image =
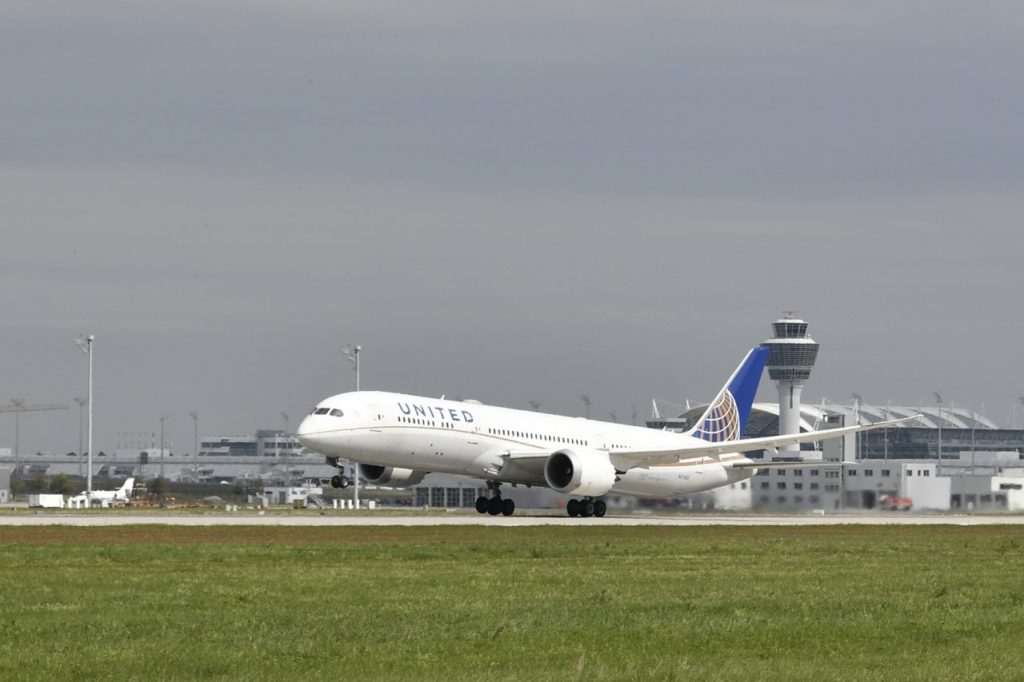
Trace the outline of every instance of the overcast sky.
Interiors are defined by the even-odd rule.
[[[1024,6],[1011,2],[534,2],[14,2],[0,5],[0,299],[3,321],[0,402],[65,403],[70,410],[21,417],[21,450],[63,452],[78,448],[78,411],[72,399],[86,393],[87,362],[71,341],[83,332],[96,334],[96,451],[158,429],[162,412],[176,452],[192,452],[192,410],[203,434],[242,434],[296,423],[318,399],[353,387],[353,371],[339,350],[350,342],[364,345],[363,387],[480,399],[485,402],[581,415],[580,393],[591,395],[595,417],[647,415],[651,398],[709,400],[749,347],[767,338],[782,310],[798,310],[822,348],[804,400],[847,401],[854,390],[873,403],[932,404],[932,392],[1006,423],[1024,384],[1020,360],[1024,177]],[[0,414],[0,446],[14,446],[14,417]],[[764,379],[760,399],[773,399],[774,387]]]

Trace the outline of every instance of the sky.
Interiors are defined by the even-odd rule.
[[[1024,183],[1024,7],[1018,3],[902,2],[441,2],[213,1],[73,3],[18,0],[0,5],[0,312],[0,402],[63,403],[72,409],[21,416],[20,450],[60,453],[78,449],[79,415],[73,400],[87,392],[87,361],[72,339],[95,334],[95,450],[111,450],[159,431],[161,415],[175,452],[192,452],[195,410],[201,434],[249,434],[260,428],[293,428],[320,398],[354,388],[354,372],[340,349],[362,344],[362,388],[479,399],[487,403],[581,415],[585,393],[597,419],[647,417],[651,400],[708,400],[784,310],[797,310],[822,348],[803,399],[934,405],[933,392],[1006,424],[1024,385],[1020,362]],[[14,447],[14,416],[0,413],[0,447]],[[764,379],[759,399],[774,399],[774,387]]]

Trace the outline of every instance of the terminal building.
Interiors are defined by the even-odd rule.
[[[202,439],[198,456],[191,466],[182,467],[176,475],[181,479],[204,483],[260,479],[265,485],[288,486],[299,483],[312,483],[327,480],[338,471],[326,463],[323,456],[304,450],[299,442],[290,434],[281,430],[259,430],[252,436],[207,436]]]
[[[801,405],[798,423],[801,432],[875,422],[920,414],[920,420],[820,443],[820,450],[812,443],[803,445],[798,453],[782,453],[810,460],[859,462],[857,466],[826,468],[763,469],[753,478],[747,507],[772,510],[835,509],[881,509],[885,498],[910,498],[914,509],[1015,509],[1013,487],[1024,465],[1024,430],[1001,428],[985,415],[962,407],[873,405],[857,402],[845,405],[825,400],[817,405]],[[755,402],[743,437],[776,436],[779,428],[779,404]],[[657,416],[646,423],[653,428],[687,431],[696,423],[706,406],[694,406],[673,419]],[[734,507],[744,504],[732,490],[727,506]],[[766,453],[752,453],[753,458],[764,457]]]
[[[869,405],[855,394],[852,405],[823,400],[817,405],[802,405],[800,395],[818,355],[819,345],[809,337],[807,323],[788,313],[772,324],[773,337],[763,343],[771,350],[766,368],[770,379],[777,383],[779,403],[754,403],[743,437],[751,438],[828,429],[916,416],[916,420],[847,437],[803,444],[777,453],[749,453],[755,459],[819,462],[824,461],[858,462],[854,466],[760,469],[747,487],[737,484],[701,495],[704,506],[774,510],[911,508],[918,509],[1019,509],[1024,472],[1024,430],[1001,428],[985,415],[966,408],[942,405],[939,395],[934,406]],[[646,423],[650,428],[689,431],[704,412],[706,405],[689,406],[675,418],[663,418],[655,403],[654,417]]]
[[[154,446],[119,447],[111,453],[99,452],[92,458],[94,478],[122,479],[132,477],[146,479],[163,476],[172,481],[229,484],[239,481],[261,481],[266,485],[287,486],[319,482],[330,478],[337,471],[325,462],[323,456],[304,450],[294,437],[281,430],[261,430],[250,436],[203,436],[198,455],[175,453],[170,448]],[[57,475],[84,476],[85,458],[73,452],[63,456],[34,455],[22,457],[17,467],[17,474],[25,478],[39,474],[49,477]],[[13,459],[0,448],[0,466],[8,462],[14,470]]]

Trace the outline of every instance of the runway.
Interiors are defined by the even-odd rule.
[[[526,514],[509,517],[469,514],[431,514],[419,512],[386,512],[372,515],[327,513],[283,514],[247,512],[210,514],[164,513],[125,514],[96,511],[87,513],[33,512],[0,514],[0,526],[39,526],[56,525],[79,526],[160,525],[185,526],[284,526],[307,527],[340,526],[489,526],[497,527],[568,526],[590,527],[599,526],[817,526],[842,525],[1024,525],[1024,514],[966,514],[840,513],[828,515],[740,515],[724,514],[652,515],[612,515],[602,518],[571,518],[562,514]]]

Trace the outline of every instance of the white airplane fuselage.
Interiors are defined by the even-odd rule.
[[[73,503],[84,504],[90,504],[97,503],[101,504],[128,503],[134,486],[134,478],[128,478],[122,486],[116,490],[102,490],[84,491],[78,495],[71,497],[69,501]]]
[[[502,483],[547,486],[542,459],[553,452],[570,451],[580,458],[605,458],[615,450],[657,450],[707,444],[690,435],[641,427],[464,402],[385,392],[360,392],[335,395],[322,401],[301,423],[296,436],[307,447],[330,458],[340,458],[371,466],[397,468],[414,472],[435,472],[464,475]],[[631,468],[619,474],[610,492],[649,497],[673,497],[703,491],[750,478],[755,468],[733,468],[732,464],[751,462],[741,454],[726,454],[715,458],[707,456],[680,457],[678,462]]]

